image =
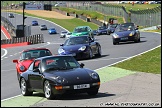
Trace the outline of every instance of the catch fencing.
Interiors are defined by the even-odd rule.
[[[131,22],[135,22],[136,23],[140,26],[149,27],[154,26],[161,25],[161,6],[157,6],[156,8],[143,10],[135,11],[130,10],[131,14]]]
[[[161,25],[161,6],[157,6],[156,8],[150,9],[134,11],[130,10],[129,9],[130,13],[126,12],[126,11],[125,7],[117,5],[109,4],[95,4],[94,2],[88,1],[79,1],[81,2],[73,1],[74,2],[69,1],[69,3],[67,0],[66,4],[67,2],[67,7],[76,9],[81,10],[95,11],[103,14],[104,15],[108,15],[122,17],[125,19],[125,22],[133,22],[138,25],[140,26],[147,27],[159,25]],[[103,19],[107,21],[109,19]],[[142,4],[140,5],[144,5],[146,4]]]

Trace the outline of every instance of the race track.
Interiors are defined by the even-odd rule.
[[[158,46],[161,45],[161,38],[160,34],[147,32],[141,32],[141,42],[139,43],[130,42],[122,43],[119,45],[113,45],[112,43],[112,39],[110,35],[105,35],[95,36],[97,42],[98,40],[101,45],[102,49],[102,57],[98,58],[94,58],[90,60],[80,60],[79,63],[84,63],[86,68],[89,68],[94,70],[112,64],[130,57],[146,51],[153,48]],[[32,26],[32,34],[39,34],[43,33],[45,43],[20,47],[16,47],[4,49],[1,48],[1,100],[15,96],[20,95],[20,91],[17,79],[15,65],[12,61],[14,59],[18,59],[19,57],[19,53],[23,50],[28,48],[43,47],[49,48],[52,52],[53,54],[57,54],[57,49],[60,47],[58,46],[66,40],[59,37],[61,36],[58,34],[53,35],[49,35],[47,31],[40,31],[39,27],[38,26],[34,26],[33,28]],[[64,30],[64,29],[58,26],[53,23],[40,19],[39,19],[28,17],[29,18],[25,19],[25,24],[27,25],[31,25],[31,21],[36,19],[39,23],[40,24],[46,24],[48,28],[49,27],[55,27],[58,32],[60,33],[60,31]],[[21,24],[22,20],[22,15],[17,15],[16,13],[16,23],[17,25]],[[88,104],[86,101],[87,97],[81,95],[81,99],[79,98],[82,103],[84,103]],[[101,93],[99,98],[102,98],[104,100],[111,97],[105,95],[105,96],[102,97]],[[58,100],[58,103],[66,103],[66,101]],[[1,12],[1,16],[6,16],[6,13]],[[74,96],[72,100],[77,100],[78,98]],[[79,101],[76,101],[76,106]],[[74,101],[67,101],[73,103]],[[115,95],[111,94],[114,96],[115,99]],[[95,98],[97,102],[97,98]],[[49,101],[50,102],[53,100]]]

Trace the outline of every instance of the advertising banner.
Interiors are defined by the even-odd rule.
[[[44,5],[36,4],[30,4],[25,6],[25,10],[44,10]]]

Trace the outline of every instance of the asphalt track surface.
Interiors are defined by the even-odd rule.
[[[154,33],[145,32],[141,32],[141,42],[139,43],[130,42],[122,43],[119,45],[113,45],[112,43],[112,39],[110,35],[106,35],[96,36],[96,41],[99,41],[101,45],[102,49],[102,57],[98,58],[94,58],[90,60],[80,60],[79,63],[83,63],[85,64],[85,68],[89,68],[95,70],[102,67],[109,65],[136,55],[149,50],[158,46],[161,45],[161,38],[160,34]],[[65,39],[60,38],[60,35],[58,34],[53,35],[49,35],[47,31],[40,31],[39,27],[38,26],[34,26],[33,28],[32,26],[32,34],[38,34],[43,33],[44,37],[45,43],[41,44],[31,45],[21,47],[7,48],[5,49],[1,48],[1,100],[7,99],[15,96],[20,95],[20,91],[17,79],[15,65],[12,61],[14,59],[18,59],[19,57],[19,52],[20,52],[25,49],[29,48],[40,47],[44,47],[49,48],[52,52],[53,54],[57,54],[57,51],[59,47],[59,45],[65,41]],[[138,96],[139,96],[137,100],[140,100],[137,102],[141,102],[142,100],[139,95],[133,95],[136,97],[128,98],[130,96],[130,92],[124,92],[124,93],[121,91],[128,91],[125,89],[129,89],[131,88],[126,86],[130,85],[130,86],[134,84],[126,80],[126,79],[130,79],[138,76],[140,77],[144,77],[143,80],[145,80],[145,74],[133,74],[133,73],[129,71],[127,75],[132,74],[128,77],[130,78],[125,78],[121,79],[124,84],[115,83],[116,80],[112,80],[108,86],[106,82],[110,80],[106,76],[104,80],[102,80],[101,88],[99,92],[99,96],[90,98],[86,95],[85,94],[81,94],[76,96],[69,96],[72,98],[65,97],[65,99],[57,100],[52,100],[46,101],[46,103],[39,104],[35,104],[35,106],[62,106],[104,106],[99,104],[104,104],[109,101],[114,102],[125,102],[129,101],[131,102]],[[39,23],[40,24],[46,24],[48,28],[49,27],[55,27],[59,34],[64,29],[50,22],[44,20],[28,17],[29,18],[25,19],[25,24],[30,25],[31,25],[31,21],[36,19]],[[155,92],[151,97],[156,97],[149,101],[145,100],[145,102],[151,102],[155,99],[154,103],[158,101],[159,102],[162,100],[159,101],[159,97],[158,97]],[[17,25],[21,24],[22,15],[17,15],[16,13],[16,23]],[[149,74],[149,77],[153,80],[150,81],[155,81],[156,79],[161,77],[162,76]],[[108,72],[104,72],[104,73],[108,73],[111,77],[112,72],[116,70],[112,69],[111,68]],[[44,99],[42,95],[36,95],[32,97],[42,98],[39,101]],[[159,79],[154,85],[159,84],[160,84]],[[161,93],[161,88],[157,88],[159,93]],[[1,13],[2,16],[8,16],[4,14],[6,13]],[[31,99],[30,97],[24,97],[29,99],[30,101]],[[126,72],[126,70],[124,70],[120,72]],[[121,78],[117,77],[115,77],[119,80]],[[108,88],[112,88],[113,85],[114,89],[110,89]],[[18,100],[21,100],[23,97],[22,97]],[[156,77],[154,78],[152,79],[152,77]],[[137,86],[139,82],[137,82]],[[120,97],[122,98],[124,99],[120,99]],[[102,75],[103,76],[107,74]],[[30,105],[29,102],[28,105]],[[116,75],[118,74],[117,72]],[[121,87],[124,86],[123,88]],[[121,96],[126,96],[124,97]],[[36,100],[38,99],[33,99]],[[52,104],[49,103],[54,103]]]

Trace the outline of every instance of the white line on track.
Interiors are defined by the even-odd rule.
[[[3,48],[0,49],[4,50],[5,53],[1,56],[1,58],[7,55],[7,50]]]
[[[95,70],[95,71],[100,69],[114,65],[118,63],[123,62],[130,59],[143,54],[153,50],[161,46],[162,45],[160,45],[156,47],[146,51],[133,56],[127,58],[120,61],[114,63],[107,66],[102,67]]]

